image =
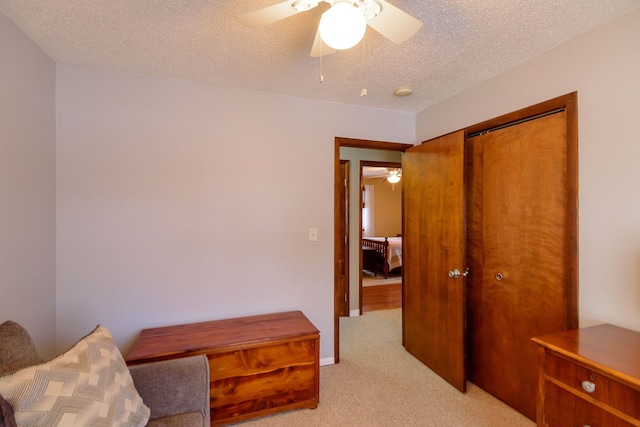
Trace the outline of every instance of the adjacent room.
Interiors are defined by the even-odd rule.
[[[640,345],[640,199],[638,195],[640,143],[634,126],[640,116],[640,0],[512,2],[442,1],[270,1],[266,0],[126,2],[0,0],[0,320],[30,347],[22,363],[1,372],[16,344],[0,346],[0,414],[8,418],[3,389],[38,363],[58,363],[58,355],[78,345],[105,345],[134,390],[132,426],[174,415],[157,410],[166,406],[143,362],[183,372],[184,388],[200,390],[178,410],[206,426],[245,421],[249,425],[334,425],[420,425],[451,426],[474,422],[481,426],[584,425],[639,425]],[[167,360],[170,351],[206,354],[201,330],[234,332],[216,337],[228,347],[216,357],[230,365],[236,352],[261,350],[240,348],[242,334],[277,346],[274,373],[305,389],[239,410],[209,406],[210,401],[229,397],[231,380],[201,381],[221,374],[209,357]],[[352,47],[332,47],[319,28],[326,13],[347,6],[356,11],[365,31]],[[188,349],[166,347],[169,336],[195,343]],[[586,354],[566,344],[579,339],[589,340],[582,348],[607,348]],[[599,391],[611,389],[627,397],[607,401]],[[586,378],[571,379],[566,372],[585,372]],[[523,380],[527,391],[515,392]],[[384,390],[396,390],[396,401]]]
[[[362,312],[401,307],[402,259],[402,163],[376,163],[362,162],[369,166],[362,166],[362,208],[357,212],[361,215],[362,229],[361,245],[362,269],[361,286],[362,300],[360,304]]]

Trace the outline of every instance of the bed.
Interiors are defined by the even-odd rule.
[[[402,237],[367,237],[362,239],[362,249],[363,269],[372,272],[376,275],[381,272],[386,279],[391,271],[401,268],[402,264]]]

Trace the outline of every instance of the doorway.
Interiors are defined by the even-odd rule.
[[[349,237],[345,232],[345,218],[340,209],[341,199],[343,201],[345,180],[341,173],[341,167],[340,148],[347,148],[403,152],[414,145],[379,141],[355,139],[336,137],[334,147],[334,359],[335,363],[339,363],[339,345],[340,339],[339,328],[341,313],[342,301],[344,301],[343,289],[341,287],[345,280],[344,275],[346,270],[342,268],[345,262],[344,255],[344,249],[345,241],[349,241]]]
[[[360,164],[361,171],[360,176],[360,209],[359,209],[361,260],[362,267],[359,271],[359,301],[360,315],[371,311],[401,308],[402,278],[402,162],[386,162],[362,160]]]

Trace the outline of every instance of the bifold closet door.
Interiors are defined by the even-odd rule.
[[[482,144],[482,211],[480,231],[482,260],[481,277],[473,277],[473,287],[482,286],[469,292],[480,301],[470,301],[470,306],[481,303],[480,318],[470,325],[470,341],[474,347],[472,354],[480,359],[472,362],[473,370],[472,379],[481,387],[532,419],[536,418],[537,352],[532,337],[567,329],[569,316],[568,290],[569,234],[566,112],[563,111],[474,137],[472,144]]]
[[[465,131],[459,131],[424,143],[405,151],[402,162],[403,176],[403,343],[407,351],[427,365],[435,372],[461,391],[466,390],[465,339],[465,278],[463,274],[465,266],[465,180],[464,175],[465,157],[464,153]]]

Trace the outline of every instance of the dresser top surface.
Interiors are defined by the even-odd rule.
[[[142,330],[139,336],[127,356],[126,362],[145,360],[159,355],[180,354],[215,349],[222,351],[232,347],[241,347],[257,346],[265,343],[306,337],[311,338],[319,338],[319,331],[299,310],[289,312],[277,313],[237,318],[146,329]]]
[[[608,372],[614,371],[629,382],[635,384],[640,388],[640,333],[635,331],[608,324],[594,326],[566,331],[534,338],[534,342],[550,350],[581,362],[586,365]]]

